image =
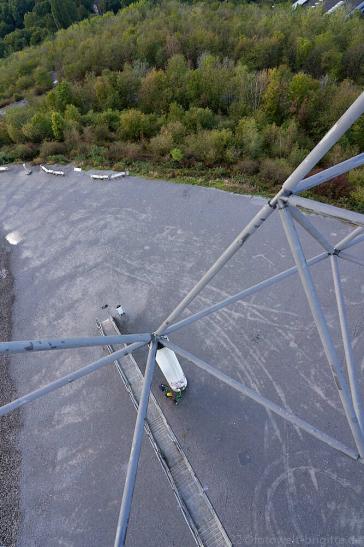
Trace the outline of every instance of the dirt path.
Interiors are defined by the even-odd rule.
[[[19,505],[19,482],[21,457],[17,445],[17,433],[21,425],[21,416],[20,411],[16,411],[0,419],[0,487],[2,494],[0,500],[0,545],[11,547],[16,545],[16,541],[20,514]],[[10,269],[10,252],[9,245],[3,239],[0,244],[0,341],[11,340],[11,313],[14,296],[13,291],[13,280]],[[15,385],[11,377],[8,356],[0,355],[0,401],[1,405],[16,397]]]

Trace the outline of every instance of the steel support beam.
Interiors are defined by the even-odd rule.
[[[338,256],[348,261],[364,267],[364,262],[357,258],[358,257],[353,256],[345,251],[341,251]]]
[[[140,334],[135,334],[105,337],[100,340],[100,336],[90,337],[68,338],[37,340],[17,341],[0,343],[0,353],[23,353],[53,350],[61,350],[86,347],[109,345],[114,345],[137,342],[149,342],[151,338],[150,334],[144,333]]]
[[[261,290],[269,287],[276,283],[281,281],[297,273],[297,265],[290,268],[239,292],[190,316],[178,322],[173,324],[166,329],[164,334],[169,334],[178,330],[229,305],[253,295]],[[307,261],[307,265],[313,265],[322,261],[329,256],[326,252],[315,256]]]
[[[119,517],[118,521],[114,547],[121,547],[125,545],[126,538],[131,508],[137,473],[138,466],[141,450],[144,431],[144,422],[147,414],[149,398],[153,376],[156,364],[155,358],[157,349],[157,343],[154,339],[149,350],[142,389],[134,432],[128,467]]]
[[[364,111],[364,91],[307,156],[288,178],[284,183],[281,189],[275,197],[270,200],[269,204],[264,206],[238,235],[235,239],[178,305],[162,323],[156,331],[157,335],[163,334],[167,328],[202,290],[230,259],[257,230],[270,215],[272,211],[277,205],[279,198],[291,194],[297,185],[322,158]]]
[[[114,363],[115,360],[123,357],[144,346],[146,342],[137,342],[102,358],[74,372],[68,374],[54,381],[43,387],[37,389],[15,400],[0,407],[0,417],[24,405],[40,398],[58,389],[107,365]]]
[[[330,259],[334,283],[335,293],[339,316],[341,332],[347,366],[348,375],[353,404],[356,415],[363,434],[364,434],[364,412],[363,403],[360,391],[359,374],[358,367],[353,354],[352,340],[350,334],[347,316],[339,270],[338,257],[331,254]]]
[[[190,361],[203,370],[254,401],[306,432],[327,444],[333,448],[358,461],[359,457],[358,452],[348,447],[339,441],[333,438],[292,413],[266,398],[244,384],[231,378],[222,372],[189,352],[170,342],[163,339],[163,344],[182,357]]]
[[[294,192],[298,184],[324,156],[331,148],[344,134],[351,126],[364,112],[364,93],[363,91],[354,102],[334,125],[323,138],[306,157],[303,161],[293,172],[283,185],[283,190]]]
[[[340,251],[348,248],[364,240],[364,229],[361,227],[359,227],[355,229],[339,242],[335,245],[335,250],[336,250]]]
[[[282,202],[282,206],[279,210],[283,226],[290,248],[298,269],[301,280],[322,344],[333,375],[346,416],[361,458],[364,458],[364,437],[358,422],[344,373],[324,316],[313,281],[310,271],[307,265],[301,244],[292,218],[287,207]]]
[[[330,254],[334,252],[334,247],[309,220],[306,215],[305,215],[295,207],[290,206],[289,210],[294,219],[326,250]]]
[[[296,187],[294,193],[299,193],[310,189],[318,185],[328,181],[353,169],[364,165],[364,152],[358,155],[335,165],[327,169],[317,173],[300,181]]]
[[[305,209],[310,210],[323,215],[332,217],[337,218],[348,221],[361,226],[364,226],[364,215],[359,213],[337,207],[331,205],[300,197],[299,196],[292,195],[288,197],[282,197],[283,201],[287,201],[291,205],[301,207]]]
[[[265,205],[254,217],[216,261],[208,271],[203,276],[200,280],[178,305],[156,331],[157,335],[163,334],[167,328],[194,299],[231,258],[257,230],[272,213],[275,210],[269,205]]]

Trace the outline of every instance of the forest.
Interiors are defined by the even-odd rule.
[[[27,46],[38,44],[61,28],[66,28],[73,23],[93,15],[99,15],[109,11],[117,12],[122,6],[128,5],[132,1],[120,0],[0,0],[0,57],[4,57]]]
[[[26,48],[0,61],[0,103],[4,105],[25,98],[27,105],[9,109],[0,120],[0,162],[19,161],[72,161],[78,164],[120,168],[129,165],[136,172],[208,184],[241,192],[271,194],[362,91],[364,80],[364,21],[359,14],[349,17],[341,10],[327,16],[319,8],[292,10],[288,4],[263,4],[235,2],[179,2],[175,0],[156,2],[140,1],[113,13],[85,19],[57,32],[39,45]],[[314,191],[317,198],[364,211],[364,170],[358,169]],[[324,159],[319,169],[364,151],[364,117],[362,117]],[[52,73],[57,75],[57,86],[52,83]]]

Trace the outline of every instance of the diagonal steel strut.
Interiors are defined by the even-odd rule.
[[[40,398],[60,388],[105,366],[113,363],[116,359],[121,358],[144,346],[146,342],[137,342],[115,352],[111,355],[105,356],[98,360],[74,372],[68,374],[17,399],[0,407],[0,417],[24,405]]]
[[[281,189],[273,199],[258,212],[220,256],[210,268],[163,322],[156,331],[157,335],[163,334],[167,328],[176,318],[215,276],[231,258],[261,226],[264,222],[272,213],[281,197],[290,196],[298,184],[311,170],[361,115],[364,111],[364,91],[319,142],[287,179],[284,183]],[[364,224],[364,215],[356,214],[363,219]],[[301,199],[295,196],[292,198]]]
[[[279,210],[283,226],[290,248],[298,269],[301,280],[323,347],[332,372],[346,416],[361,458],[364,458],[364,436],[359,425],[357,417],[353,405],[350,393],[342,367],[326,322],[313,281],[310,270],[307,265],[302,247],[293,220],[287,207],[282,201]]]
[[[155,359],[157,348],[157,341],[153,340],[150,347],[147,360],[142,391],[140,399],[135,427],[127,472],[116,533],[114,547],[121,547],[125,545],[127,531],[136,479],[138,466],[141,450],[144,431],[144,422],[146,417],[151,386],[156,363]]]
[[[200,368],[231,387],[280,416],[287,421],[327,444],[337,450],[356,460],[359,460],[359,454],[354,450],[348,447],[341,442],[333,438],[292,413],[266,398],[244,384],[231,378],[227,375],[216,368],[211,366],[201,359],[167,340],[163,340],[163,344],[182,357],[192,362]]]

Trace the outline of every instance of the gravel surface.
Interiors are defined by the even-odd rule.
[[[1,441],[0,456],[0,486],[1,490],[0,505],[0,545],[11,547],[16,545],[16,540],[20,513],[19,506],[19,480],[21,457],[17,444],[17,434],[21,426],[21,415],[20,410],[0,418],[0,437]],[[0,244],[0,341],[11,340],[11,315],[14,296],[13,289],[13,280],[10,268],[10,245],[1,237]],[[11,374],[9,358],[0,354],[0,405],[4,404],[16,397],[16,389]]]

